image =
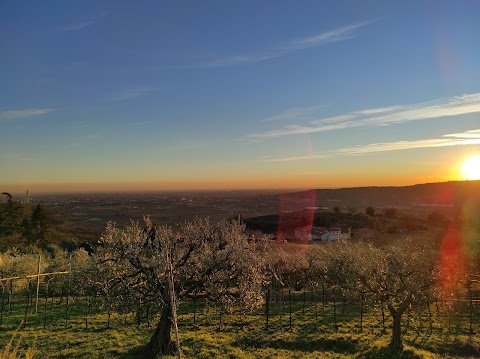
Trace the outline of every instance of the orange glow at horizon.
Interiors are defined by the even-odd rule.
[[[421,175],[403,174],[405,176],[372,174],[353,175],[323,174],[288,173],[288,175],[276,175],[255,176],[255,175],[230,178],[213,178],[209,180],[205,178],[197,180],[193,179],[188,180],[158,180],[118,182],[49,182],[37,183],[32,182],[10,183],[0,184],[0,188],[5,191],[16,192],[23,192],[28,189],[34,192],[90,192],[103,191],[108,192],[113,191],[117,192],[124,191],[161,191],[184,190],[213,190],[258,189],[290,189],[294,190],[302,189],[337,188],[379,186],[404,186],[425,183],[449,181],[452,177],[437,175]]]

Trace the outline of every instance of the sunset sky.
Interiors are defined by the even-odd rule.
[[[222,188],[317,188],[377,185],[399,185],[461,179],[462,161],[480,152],[480,3],[476,1],[235,1],[2,1],[0,5],[0,191],[41,191],[205,189]]]

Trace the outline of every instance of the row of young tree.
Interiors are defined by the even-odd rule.
[[[188,298],[195,301],[202,298],[218,306],[220,313],[227,313],[239,305],[247,309],[265,306],[266,323],[268,327],[269,305],[272,291],[308,288],[314,293],[328,295],[333,302],[335,315],[337,300],[357,301],[361,308],[361,322],[366,305],[380,306],[392,318],[391,346],[395,351],[402,348],[401,322],[405,313],[413,308],[429,308],[436,301],[450,306],[468,287],[471,280],[465,273],[475,273],[479,270],[458,262],[459,251],[452,250],[440,255],[436,247],[431,244],[406,239],[382,248],[363,242],[334,242],[321,245],[301,246],[280,244],[247,232],[243,224],[235,220],[221,222],[214,225],[204,218],[184,223],[177,232],[168,227],[155,225],[146,217],[144,226],[134,223],[123,229],[109,223],[95,251],[91,254],[82,249],[69,253],[59,253],[41,261],[41,273],[68,270],[70,275],[45,277],[47,291],[80,296],[86,299],[86,321],[89,305],[93,298],[100,297],[109,319],[112,311],[123,313],[136,312],[138,317],[147,310],[158,311],[160,318],[155,331],[145,349],[145,356],[150,358],[174,352],[178,344],[173,343],[171,334],[175,320],[176,301]],[[0,256],[0,266],[3,276],[23,276],[38,272],[36,256],[9,252]],[[12,287],[12,281],[2,281],[3,298],[11,296],[12,292],[21,288]],[[460,272],[457,267],[460,263],[463,267]]]

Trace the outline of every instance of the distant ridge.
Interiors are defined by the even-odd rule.
[[[480,202],[480,180],[474,181],[455,181],[428,183],[405,186],[379,186],[359,187],[332,189],[318,189],[284,194],[283,196],[292,200],[301,197],[305,197],[305,193],[314,193],[316,202],[319,206],[335,201],[371,205],[388,205],[393,206],[403,204],[411,204],[413,203],[439,205],[457,205],[463,203],[467,200],[476,202]]]

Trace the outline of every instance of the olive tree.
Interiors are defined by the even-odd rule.
[[[393,350],[402,350],[401,323],[403,314],[413,305],[424,302],[430,298],[430,292],[433,287],[434,281],[433,275],[435,256],[429,248],[422,248],[419,244],[404,238],[399,244],[383,248],[377,248],[370,245],[364,245],[353,252],[357,254],[354,262],[356,267],[354,275],[365,294],[377,301],[386,305],[392,318],[392,333],[390,345]]]
[[[239,302],[249,307],[259,306],[263,303],[262,290],[265,281],[263,257],[257,252],[258,246],[263,246],[262,240],[249,236],[245,231],[245,226],[237,221],[224,221],[212,226],[208,219],[198,219],[181,225],[178,232],[173,231],[170,227],[154,225],[149,218],[145,218],[145,226],[134,223],[123,229],[118,228],[110,222],[101,240],[101,249],[103,261],[116,275],[118,284],[126,283],[130,289],[144,297],[144,303],[160,304],[160,318],[155,331],[145,349],[144,357],[151,358],[172,353],[175,348],[171,340],[172,318],[175,298],[199,293],[213,301],[232,304]]]

